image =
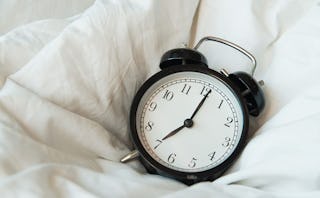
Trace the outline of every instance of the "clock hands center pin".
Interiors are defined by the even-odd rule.
[[[189,119],[185,119],[183,125],[177,128],[169,133],[163,138],[161,139],[164,140],[170,137],[171,137],[176,134],[184,128],[187,127],[187,128],[191,128],[193,125],[193,120],[192,120],[200,109],[204,103],[208,96],[210,94],[212,90],[210,89],[202,99],[196,108],[192,115]]]

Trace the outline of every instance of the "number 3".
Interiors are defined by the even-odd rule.
[[[229,137],[225,137],[225,140],[222,144],[222,146],[227,147],[230,145],[231,138]]]

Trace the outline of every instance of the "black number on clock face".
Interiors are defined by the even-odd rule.
[[[184,86],[182,90],[180,91],[183,93],[187,95],[188,95],[189,91],[190,91],[191,87],[190,85],[184,84]]]
[[[145,127],[145,130],[150,131],[151,131],[153,126],[154,126],[154,123],[151,121],[149,121]]]
[[[188,167],[193,168],[196,166],[196,161],[197,159],[193,157],[191,161],[189,162]]]
[[[203,86],[202,91],[201,89],[200,95],[204,96],[212,89],[206,86]],[[209,97],[208,95],[207,97]]]
[[[174,93],[172,91],[166,90],[166,91],[162,98],[167,100],[168,101],[172,100],[174,96]]]
[[[162,142],[162,140],[157,139],[156,141],[158,144],[153,148],[156,149]]]
[[[155,111],[155,110],[157,107],[157,103],[155,102],[151,102],[148,109],[150,111]]]
[[[229,137],[225,137],[225,140],[222,144],[222,146],[227,147],[230,145],[231,138]]]
[[[168,158],[167,161],[172,164],[173,163],[174,163],[176,155],[175,153],[171,153]]]
[[[209,156],[211,161],[213,161],[214,157],[216,153],[217,152],[213,152],[208,155]]]
[[[227,117],[227,121],[224,125],[227,127],[230,127],[230,125],[233,121],[233,118],[231,117]]]
[[[224,100],[220,100],[222,101],[219,103],[218,109],[221,109],[222,103],[223,105]]]

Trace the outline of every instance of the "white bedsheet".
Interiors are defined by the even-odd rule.
[[[110,1],[106,0],[56,1],[28,1],[2,0],[0,6],[0,197],[216,197],[320,197],[320,77],[320,2],[315,0],[295,1],[273,0],[251,0],[233,1],[229,0],[201,1],[164,0],[160,1],[136,1],[132,0]],[[166,50],[181,46],[185,42],[192,45],[205,35],[214,35],[237,43],[250,51],[256,56],[258,63],[256,78],[264,80],[267,104],[264,114],[257,119],[252,131],[253,135],[241,156],[226,174],[213,182],[204,182],[189,187],[176,181],[147,173],[138,161],[127,164],[120,164],[118,160],[132,148],[129,137],[128,117],[131,101],[138,88],[149,76],[158,71],[159,58]],[[199,48],[208,58],[212,68],[217,69],[223,66],[230,71],[250,71],[249,65],[244,58],[221,46],[208,43]]]

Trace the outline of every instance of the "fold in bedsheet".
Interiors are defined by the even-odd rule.
[[[213,197],[320,197],[320,161],[318,157],[320,150],[320,79],[318,75],[320,71],[320,1],[314,1],[228,1],[195,1],[129,1],[61,1],[30,1],[27,6],[10,0],[0,2],[0,59],[0,197]],[[266,112],[255,121],[254,134],[235,165],[224,175],[213,182],[204,182],[188,187],[174,180],[146,173],[142,165],[137,161],[126,164],[119,163],[119,159],[132,148],[129,138],[128,114],[132,98],[140,85],[151,75],[158,71],[159,58],[166,50],[181,46],[185,42],[194,43],[205,34],[219,36],[238,43],[256,55],[258,63],[256,77],[264,80],[267,103]],[[219,46],[204,45],[200,50],[208,56],[211,68],[219,68],[225,65],[229,71],[248,70],[241,57],[227,55],[230,51]]]

